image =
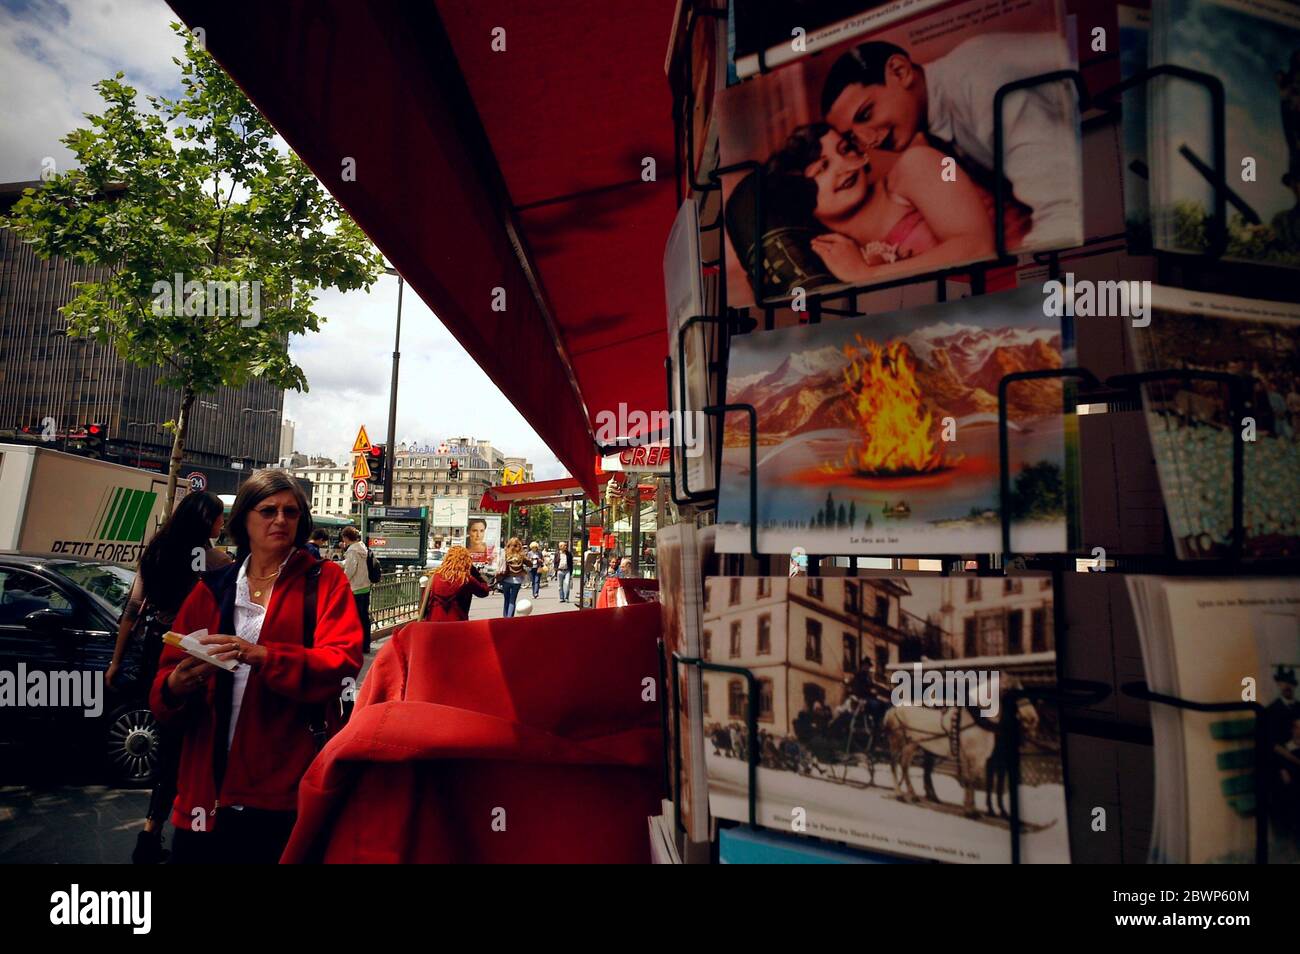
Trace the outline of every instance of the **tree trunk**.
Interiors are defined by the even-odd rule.
[[[189,412],[196,398],[195,390],[187,386],[182,390],[182,399],[177,420],[169,465],[164,517],[168,519],[173,511],[179,472],[182,463],[189,422]]]

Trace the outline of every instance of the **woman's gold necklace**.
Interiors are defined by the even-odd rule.
[[[278,569],[270,574],[258,576],[251,573],[246,574],[249,578],[257,580],[266,579],[273,579],[279,575],[281,571]],[[253,592],[253,598],[259,598],[263,595],[262,590],[258,589]]]

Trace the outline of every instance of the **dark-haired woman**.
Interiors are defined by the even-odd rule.
[[[109,686],[116,686],[127,650],[134,634],[141,660],[140,684],[147,689],[152,684],[163,646],[162,639],[203,570],[217,569],[232,562],[226,554],[213,548],[210,542],[221,535],[225,510],[219,498],[210,493],[190,493],[184,498],[145,548],[119,627],[116,645],[106,677]],[[169,807],[175,795],[176,757],[180,751],[177,735],[163,728],[159,732],[153,788],[143,830],[138,836],[133,859],[136,863],[154,863],[163,860],[161,838]]]
[[[304,548],[312,528],[307,501],[295,480],[283,471],[263,471],[244,482],[230,514],[228,531],[238,545],[239,563],[205,575],[179,610],[173,629],[183,634],[206,630],[199,642],[218,660],[236,663],[232,672],[167,645],[152,689],[151,706],[161,721],[178,727],[183,736],[172,821],[176,827],[174,863],[273,863],[278,860],[295,822],[298,783],[327,734],[326,719],[337,713],[340,694],[351,686],[362,664],[362,629],[346,576],[337,564],[316,559]]]

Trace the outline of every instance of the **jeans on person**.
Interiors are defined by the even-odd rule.
[[[558,576],[559,595],[561,602],[567,602],[569,598],[572,572],[571,570],[560,570]]]
[[[510,618],[514,616],[519,591],[522,585],[522,580],[518,578],[506,578],[501,580],[500,585],[504,598],[504,609],[503,618]]]
[[[532,594],[534,599],[538,598],[540,590],[541,580],[541,571],[537,568],[531,568],[530,574]]]
[[[363,629],[363,653],[369,653],[371,640],[370,593],[369,590],[360,593],[354,592],[353,596]]]

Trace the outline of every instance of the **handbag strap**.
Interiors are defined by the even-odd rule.
[[[318,559],[306,570],[303,603],[302,639],[304,648],[309,649],[314,648],[314,639],[317,622],[317,604],[323,560]],[[328,739],[328,733],[326,713],[324,702],[309,707],[309,727],[319,751]]]

